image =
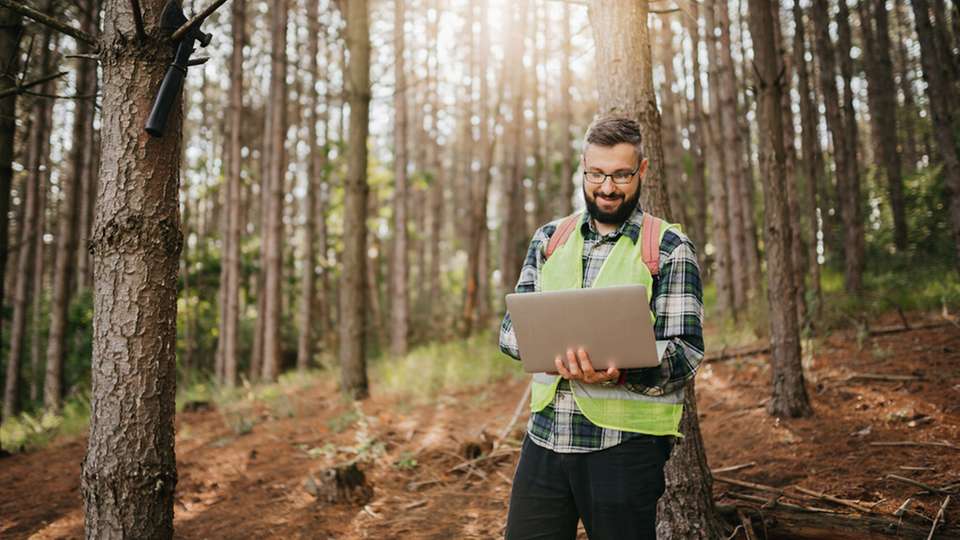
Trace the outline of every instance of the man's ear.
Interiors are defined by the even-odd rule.
[[[638,170],[639,178],[642,180],[644,177],[649,165],[649,160],[645,157],[641,162]]]

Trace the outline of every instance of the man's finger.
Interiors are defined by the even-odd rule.
[[[570,373],[572,378],[577,379],[581,379],[583,374],[582,370],[576,357],[572,349],[567,349],[567,359]]]
[[[592,378],[596,373],[589,356],[583,348],[579,348],[577,352],[577,357],[579,361],[579,364],[584,373],[585,376],[589,376]]]
[[[560,355],[555,356],[555,365],[557,368],[557,372],[565,379],[571,379],[571,374],[566,368],[563,363]]]

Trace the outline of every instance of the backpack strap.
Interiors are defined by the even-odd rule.
[[[549,258],[555,250],[562,246],[567,240],[577,224],[580,213],[578,212],[568,216],[561,221],[554,233],[551,237],[545,251],[545,260]]]
[[[641,229],[642,239],[641,252],[643,261],[647,266],[652,276],[657,276],[659,272],[659,255],[660,233],[663,222],[664,221],[644,211]]]

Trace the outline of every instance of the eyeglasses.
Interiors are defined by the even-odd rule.
[[[592,184],[603,184],[609,176],[615,185],[624,185],[628,184],[632,181],[633,177],[639,170],[641,165],[639,163],[636,168],[631,172],[619,171],[609,174],[601,172],[590,172],[586,171],[583,173],[585,181]]]

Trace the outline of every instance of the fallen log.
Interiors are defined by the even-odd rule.
[[[819,540],[828,538],[832,540],[869,540],[885,537],[907,539],[926,539],[930,529],[927,524],[919,525],[903,520],[898,520],[876,515],[852,514],[801,510],[795,505],[779,505],[763,509],[747,504],[717,505],[718,509],[732,525],[742,523],[736,511],[742,512],[750,518],[757,533],[765,532],[764,538],[768,540]],[[935,537],[940,540],[960,540],[960,528],[954,526],[950,528],[939,528]]]

